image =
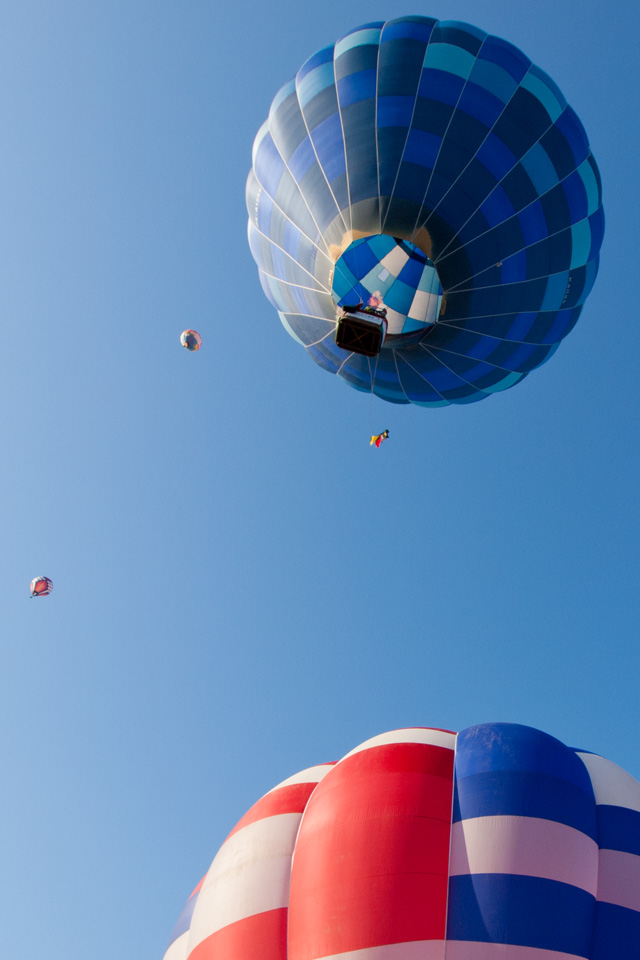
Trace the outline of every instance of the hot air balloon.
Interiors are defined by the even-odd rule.
[[[570,748],[546,733],[516,724],[494,723],[473,726],[458,734],[430,728],[400,729],[378,736],[356,747],[337,763],[312,767],[282,782],[262,797],[234,827],[188,902],[173,935],[164,960],[458,960],[625,960],[637,957],[640,943],[640,783],[616,764],[593,753]]]
[[[191,352],[194,352],[199,350],[202,344],[202,339],[198,332],[194,330],[186,330],[181,333],[180,339],[181,345]]]
[[[548,359],[575,324],[596,276],[604,226],[599,172],[581,122],[551,78],[511,44],[466,23],[414,16],[363,25],[312,56],[277,94],[255,141],[246,191],[249,241],[265,294],[278,312],[284,326],[318,365],[357,388],[396,403],[414,403],[430,407],[473,402],[513,386]],[[384,319],[352,312],[359,302],[375,311],[385,310]]]
[[[49,595],[53,589],[53,583],[49,578],[42,576],[37,576],[31,582],[30,587],[31,597],[40,597]]]

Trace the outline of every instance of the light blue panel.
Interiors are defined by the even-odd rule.
[[[587,215],[591,215],[598,209],[600,204],[599,199],[599,191],[597,181],[591,166],[586,159],[577,169],[577,171],[583,181],[587,195],[588,207]]]
[[[295,81],[293,78],[279,90],[272,103],[269,113],[269,119],[271,119],[277,112],[279,108],[286,99],[293,94],[295,94]]]
[[[570,269],[574,269],[586,264],[589,258],[592,240],[590,224],[588,219],[584,219],[575,224],[571,227],[572,241],[572,255]]]
[[[545,193],[558,183],[558,176],[554,166],[542,145],[539,142],[534,145],[520,161],[526,171],[538,193],[541,195]]]
[[[510,373],[497,383],[490,386],[483,387],[483,391],[487,393],[493,393],[500,392],[507,389],[512,386],[524,377],[524,373],[514,372]]]
[[[452,73],[464,79],[468,78],[476,61],[475,57],[467,51],[454,45],[443,43],[433,43],[428,45],[424,63],[424,67]]]
[[[278,315],[282,324],[285,329],[293,339],[303,346],[307,346],[306,345],[295,332],[287,320],[285,315],[282,311],[278,311]]]
[[[381,31],[379,28],[368,28],[370,29],[359,30],[355,31],[336,43],[334,58],[336,60],[349,50],[357,46],[364,45],[375,45],[379,43]]]
[[[532,65],[522,80],[520,85],[534,95],[543,105],[549,114],[552,122],[556,121],[567,105],[565,100],[557,87],[544,71]]]
[[[559,310],[565,295],[569,276],[569,271],[562,272],[548,277],[546,292],[542,303],[540,307],[540,312]]]
[[[297,85],[297,93],[300,104],[304,107],[320,92],[335,83],[335,74],[333,60],[318,67],[306,75]]]
[[[512,76],[501,67],[487,60],[477,59],[471,72],[469,79],[490,92],[505,105],[512,96],[518,85]]]

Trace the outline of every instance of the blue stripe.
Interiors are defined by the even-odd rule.
[[[474,874],[476,875],[450,877],[447,928],[447,939],[516,945],[590,957],[595,901],[592,895],[576,887],[555,881],[533,877],[497,874]]]
[[[609,849],[640,855],[640,812],[625,807],[606,805],[597,805],[596,813],[598,828],[598,844],[601,849]]]
[[[627,908],[612,904],[602,902],[598,902],[596,906],[596,923],[590,960],[636,960],[640,954],[640,913]]]

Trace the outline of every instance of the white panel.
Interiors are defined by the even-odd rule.
[[[445,960],[445,946],[444,941],[416,941],[365,948],[320,958],[320,960]]]
[[[574,954],[568,954],[556,951],[515,945],[465,941],[447,941],[445,956],[446,960],[587,960],[587,958],[581,958]]]
[[[187,956],[187,950],[189,931],[187,930],[171,944],[164,955],[163,960],[186,960]]]
[[[598,879],[597,900],[619,905],[640,912],[640,856],[626,852],[604,849],[600,853],[600,870]]]
[[[277,785],[268,792],[265,796],[283,787],[300,783],[316,783],[322,780],[325,775],[332,769],[333,764],[323,764],[308,768],[288,778]]]
[[[409,259],[408,255],[401,247],[397,245],[379,261],[381,266],[387,269],[394,278],[397,278],[403,268]]]
[[[420,743],[444,747],[455,750],[456,734],[427,728],[404,728],[383,734],[366,741],[345,755],[344,759],[358,752],[378,746],[399,743]]]
[[[585,765],[591,779],[597,804],[602,804],[626,807],[640,812],[640,783],[628,773],[616,764],[604,758],[594,754],[578,753]]]
[[[570,884],[585,890],[595,897],[598,880],[598,848],[596,842],[582,832],[561,823],[540,818],[501,815],[467,819],[452,825],[450,876],[489,873],[511,874],[544,878]]]
[[[288,906],[291,865],[291,859],[301,817],[301,813],[288,813],[265,818],[250,824],[229,837],[219,850],[203,883],[193,915],[189,945],[190,950],[211,934],[231,923],[265,911]]]

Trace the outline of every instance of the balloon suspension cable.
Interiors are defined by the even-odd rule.
[[[371,360],[369,360],[370,371],[371,379],[371,386],[369,410],[370,430],[373,430],[373,403],[375,380],[377,369],[379,354],[377,354],[375,360],[375,364],[373,373],[371,376]]]

